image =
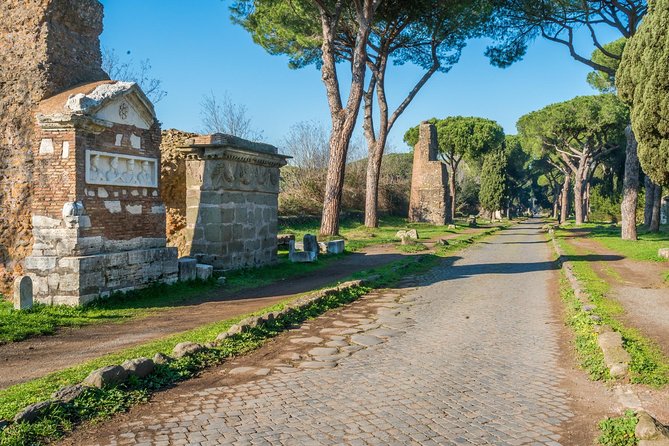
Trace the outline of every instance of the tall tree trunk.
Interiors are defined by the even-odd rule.
[[[621,238],[624,240],[637,240],[636,213],[638,199],[639,181],[639,161],[637,151],[637,143],[631,125],[627,125],[626,132],[627,139],[625,169],[623,187],[623,198],[621,204]]]
[[[568,218],[569,212],[569,192],[571,179],[570,175],[566,174],[564,180],[562,188],[561,197],[560,224],[564,224]]]
[[[383,153],[383,147],[380,140],[372,145],[368,151],[368,159],[366,177],[365,204],[365,226],[371,228],[377,227],[379,223],[378,216],[378,209],[379,187],[380,175]]]
[[[559,215],[559,189],[555,187],[554,192],[553,206],[552,217],[554,219],[558,219]]]
[[[456,168],[451,167],[449,170],[449,180],[450,202],[450,218],[447,218],[447,223],[452,223],[456,217]]]
[[[590,205],[591,183],[588,179],[585,189],[584,194],[584,210],[583,208],[584,220],[585,222],[589,222]]]
[[[323,33],[321,74],[326,91],[332,122],[332,131],[330,137],[330,151],[320,232],[324,236],[333,236],[339,233],[339,219],[347,155],[350,139],[356,123],[363,95],[367,56],[366,47],[371,28],[369,28],[380,0],[365,0],[356,6],[356,19],[358,27],[351,65],[351,82],[349,94],[345,108],[342,103],[341,94],[337,72],[337,57],[334,43],[338,31],[341,10],[327,11],[319,5]]]
[[[584,200],[584,183],[582,179],[577,176],[574,182],[574,201],[575,223],[577,225],[581,225],[584,221],[583,213],[584,209],[583,204]]]
[[[655,233],[659,232],[661,220],[662,189],[662,186],[658,185],[655,185],[654,190],[653,204],[652,219],[651,217],[650,231]]]
[[[649,229],[652,219],[654,202],[655,186],[650,177],[646,175],[644,183],[645,193],[644,218],[644,226]]]

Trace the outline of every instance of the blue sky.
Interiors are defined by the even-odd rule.
[[[122,54],[129,53],[136,60],[150,58],[154,76],[161,79],[168,95],[155,106],[163,127],[197,131],[201,128],[200,105],[203,96],[211,91],[218,95],[228,93],[234,102],[244,104],[256,128],[263,131],[265,141],[279,146],[291,125],[303,120],[316,120],[329,128],[329,114],[320,72],[313,66],[298,70],[288,69],[286,57],[270,55],[254,43],[247,32],[229,21],[228,2],[219,0],[101,0],[105,7],[104,31],[101,44]],[[595,93],[584,81],[589,69],[570,58],[565,47],[538,39],[530,48],[524,60],[506,69],[493,68],[483,54],[487,42],[472,40],[465,49],[460,62],[448,74],[436,74],[423,89],[397,123],[391,134],[391,143],[401,151],[408,150],[401,139],[406,129],[427,118],[460,115],[480,116],[496,120],[510,133],[515,133],[515,123],[520,116],[548,104],[569,99],[577,95]],[[422,73],[412,65],[390,68],[387,83],[390,106],[398,104]]]

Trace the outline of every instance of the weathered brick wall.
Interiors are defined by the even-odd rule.
[[[414,155],[410,202],[409,221],[431,223],[437,225],[444,225],[448,219],[450,211],[449,202],[449,194],[447,186],[447,170],[445,165],[437,160],[437,135],[435,126],[428,123],[422,123],[419,130],[420,134],[419,140],[414,149]]]
[[[183,147],[188,139],[199,135],[174,129],[162,131],[161,154],[161,177],[160,192],[166,207],[166,232],[168,246],[177,248],[180,256],[188,256],[185,233],[186,223],[186,166],[185,155],[177,149]]]
[[[108,79],[102,68],[99,37],[102,31],[103,7],[97,0],[1,0],[0,5],[0,291],[7,291],[13,275],[21,271],[20,263],[30,252],[32,241],[30,217],[33,167],[32,149],[35,143],[33,114],[35,106],[42,100],[80,83]]]

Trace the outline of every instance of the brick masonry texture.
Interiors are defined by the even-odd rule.
[[[409,221],[420,222],[426,222],[439,225],[445,224],[449,219],[450,213],[447,170],[445,165],[437,159],[438,146],[436,129],[434,125],[427,123],[422,123],[419,130],[420,134],[418,142],[414,150],[413,170],[412,177],[409,216]]]
[[[162,402],[145,407],[126,424],[110,423],[102,428],[102,434],[79,440],[77,444],[136,445],[224,444],[247,445],[377,444],[382,445],[561,445],[561,431],[573,415],[569,395],[559,384],[566,372],[559,362],[559,333],[550,306],[550,284],[549,251],[545,243],[528,252],[523,245],[544,240],[536,226],[523,225],[468,250],[466,255],[451,266],[440,267],[419,281],[419,289],[366,297],[339,312],[329,327],[310,337],[298,330],[290,333],[291,342],[327,347],[310,350],[313,356],[331,355],[336,346],[345,352],[349,343],[358,344],[363,350],[338,356],[336,367],[327,366],[328,358],[278,368],[272,374],[269,369],[245,368],[232,369],[228,373],[270,374],[247,384],[207,388],[194,393],[175,390]],[[376,314],[375,321],[369,313],[370,306]]]
[[[32,188],[33,162],[32,149],[36,144],[33,115],[36,105],[42,100],[80,83],[108,79],[101,67],[99,36],[102,31],[102,5],[96,0],[1,0],[0,5],[0,291],[7,291],[13,275],[22,273],[20,263],[30,252],[32,236],[31,232],[30,209],[33,192]]]

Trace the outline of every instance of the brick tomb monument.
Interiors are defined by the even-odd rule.
[[[41,102],[37,108],[35,133],[32,217],[34,243],[32,253],[23,264],[33,280],[35,300],[42,303],[78,305],[118,290],[124,291],[145,286],[153,282],[173,283],[177,280],[177,249],[166,247],[165,222],[165,208],[159,195],[160,167],[160,127],[150,102],[135,83],[102,81],[73,88]]]
[[[278,154],[277,148],[271,145],[253,142],[226,134],[216,134],[188,139],[181,150],[186,156],[186,205],[185,254],[197,258],[198,262],[211,265],[217,270],[225,270],[263,265],[275,262],[277,250],[278,202],[280,167],[284,166],[288,157]]]
[[[409,220],[413,222],[424,222],[436,225],[443,225],[450,220],[449,192],[447,185],[447,167],[437,159],[438,148],[436,127],[432,124],[423,121],[419,128],[419,140],[414,149],[411,191],[409,214]]]

